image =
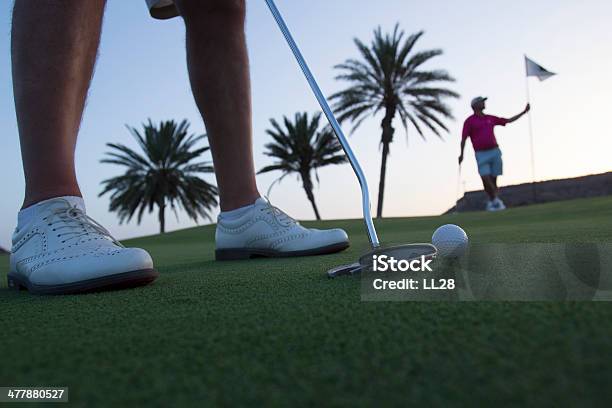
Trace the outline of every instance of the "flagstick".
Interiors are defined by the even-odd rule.
[[[536,179],[535,176],[535,167],[534,146],[534,142],[532,122],[531,109],[528,113],[528,121],[530,140],[531,159],[532,181],[532,189],[533,199],[534,203],[537,203]],[[526,74],[525,79],[526,85],[526,89],[527,103],[530,104],[529,78]]]

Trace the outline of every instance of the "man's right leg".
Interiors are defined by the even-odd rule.
[[[149,254],[145,250],[123,248],[105,231],[87,217],[75,173],[74,154],[78,130],[97,53],[105,0],[17,0],[13,9],[12,47],[13,85],[26,184],[25,198],[13,239],[8,278],[9,287],[16,289],[26,288],[32,292],[43,294],[62,294],[146,284],[158,277]]]
[[[245,34],[245,19],[246,7],[245,0],[176,0],[175,2],[185,22],[188,72],[195,100],[205,122],[219,188],[221,211],[231,211],[254,203],[260,196],[256,185],[252,142],[251,89],[248,57]]]
[[[16,0],[13,12],[12,39],[12,68],[14,92],[26,185],[24,208],[46,199],[62,196],[81,196],[74,169],[74,153],[79,126],[98,48],[105,0]]]
[[[340,251],[349,246],[348,235],[341,229],[323,230],[307,229],[260,197],[256,186],[252,147],[250,80],[248,58],[244,28],[246,7],[245,0],[175,0],[178,9],[185,22],[189,74],[195,99],[206,125],[220,194],[221,212],[216,233],[216,259],[242,259],[258,256],[316,255]]]
[[[494,184],[492,176],[488,175],[481,175],[481,179],[484,187],[484,189],[489,198],[490,201],[492,201],[496,198],[497,194],[496,188]]]

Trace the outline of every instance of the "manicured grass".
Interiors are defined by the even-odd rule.
[[[348,220],[305,224],[346,228],[354,245],[347,251],[331,256],[290,259],[261,259],[245,262],[214,263],[214,229],[211,225],[127,242],[150,250],[162,275],[153,286],[127,291],[63,297],[38,297],[6,290],[7,257],[0,258],[0,312],[0,385],[68,385],[72,402],[84,406],[123,406],[146,403],[156,406],[211,405],[396,405],[449,405],[580,406],[607,405],[612,397],[610,359],[612,352],[612,303],[603,302],[462,302],[360,302],[360,279],[351,278],[327,279],[323,274],[328,267],[353,261],[368,247],[361,220]],[[541,205],[493,214],[477,213],[424,218],[386,219],[377,223],[384,242],[409,242],[428,241],[435,226],[450,222],[460,224],[469,232],[472,242],[612,242],[612,197]]]

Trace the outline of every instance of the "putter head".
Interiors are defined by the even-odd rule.
[[[338,276],[353,275],[361,273],[362,265],[358,262],[350,264],[342,265],[333,268],[327,271],[327,276],[330,278],[334,278]]]
[[[385,255],[400,260],[402,259],[410,261],[424,256],[426,260],[435,258],[437,254],[437,249],[433,244],[421,243],[419,244],[407,244],[388,247],[382,247],[376,248],[360,257],[359,262],[338,266],[327,271],[328,278],[334,278],[338,276],[355,275],[362,273],[360,272],[371,270],[372,266],[373,256]]]

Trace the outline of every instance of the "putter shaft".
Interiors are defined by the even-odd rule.
[[[367,181],[362,169],[329,105],[292,36],[273,0],[265,0],[267,5],[279,27],[310,86],[320,106],[340,143],[358,179],[361,189],[362,199],[363,215],[369,240],[374,249],[380,247],[380,245],[371,214],[371,206]]]

